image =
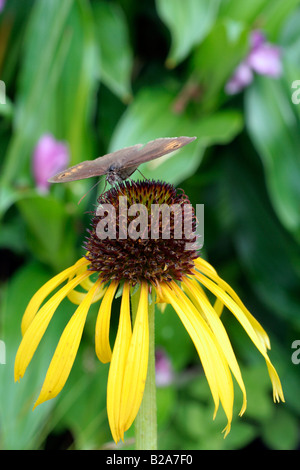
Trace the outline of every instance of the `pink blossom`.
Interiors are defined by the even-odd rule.
[[[157,349],[155,353],[155,357],[156,361],[155,365],[156,375],[156,384],[158,387],[162,387],[167,386],[171,384],[173,380],[173,372],[170,359],[168,357],[165,352],[161,349]]]
[[[250,38],[251,50],[255,49],[259,47],[266,42],[266,38],[263,32],[259,30],[252,30]]]
[[[282,73],[281,52],[279,48],[267,42],[264,34],[260,30],[256,30],[251,33],[250,41],[251,49],[247,56],[238,66],[235,70],[233,75],[224,87],[227,94],[235,94],[239,92],[251,83],[254,76],[254,72],[262,75],[266,75],[275,78],[279,77]]]
[[[225,88],[226,93],[230,95],[238,93],[240,91],[251,83],[253,79],[253,73],[250,67],[247,63],[248,62],[241,62],[237,68],[236,69],[233,75],[226,85]]]
[[[280,76],[282,72],[282,67],[280,57],[280,52],[279,48],[268,43],[266,43],[250,52],[247,61],[249,65],[253,70],[259,74],[263,75],[267,75],[275,78]]]
[[[0,0],[0,13],[1,13],[5,6],[6,0]]]
[[[50,134],[44,134],[39,140],[34,150],[33,159],[33,173],[38,190],[44,193],[48,192],[50,184],[48,179],[67,167],[70,158],[68,146],[63,142],[58,141]]]

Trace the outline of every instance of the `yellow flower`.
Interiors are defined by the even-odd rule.
[[[86,245],[87,255],[46,283],[32,298],[24,314],[21,327],[23,337],[16,356],[15,365],[15,380],[22,378],[55,311],[63,299],[67,297],[78,306],[62,334],[47,372],[36,406],[58,395],[66,383],[77,353],[91,303],[101,301],[95,327],[95,348],[97,356],[102,363],[110,363],[107,388],[107,411],[110,428],[115,443],[124,438],[124,434],[134,421],[142,401],[147,373],[149,344],[148,313],[148,296],[150,288],[155,290],[157,303],[170,303],[186,329],[196,348],[211,391],[215,406],[215,416],[220,402],[227,417],[225,436],[230,431],[234,403],[233,376],[237,382],[244,397],[240,415],[244,413],[247,404],[246,391],[239,366],[228,336],[220,317],[224,306],[235,316],[265,360],[273,387],[273,401],[284,401],[280,380],[267,354],[270,345],[268,336],[262,327],[246,308],[232,288],[220,277],[212,266],[193,251],[184,251],[180,240],[142,240],[98,240],[96,235],[98,216],[94,218]],[[105,197],[117,205],[115,198],[126,190],[129,199],[152,202],[154,197],[160,203],[165,200],[186,201],[186,195],[177,196],[174,187],[160,183],[143,182],[131,185],[124,183],[118,189],[112,188]],[[122,287],[122,297],[117,335],[112,349],[109,337],[112,305],[116,292]],[[136,316],[133,324],[130,309],[130,296],[139,286],[139,301]],[[45,299],[66,280],[64,285],[44,303]],[[208,290],[216,299],[212,305],[207,295]],[[84,289],[85,293],[75,290],[79,285]],[[97,272],[96,281],[90,280]]]

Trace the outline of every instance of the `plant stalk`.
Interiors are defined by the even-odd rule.
[[[154,290],[152,287],[152,292],[149,301],[148,310],[149,332],[149,354],[147,375],[143,398],[139,411],[135,420],[135,444],[136,450],[157,450],[157,418],[156,395],[155,370],[155,301]],[[135,318],[139,297],[139,292],[132,296],[133,321]]]

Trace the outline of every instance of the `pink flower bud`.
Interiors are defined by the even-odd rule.
[[[66,168],[70,159],[68,146],[64,143],[56,140],[51,134],[44,134],[39,140],[34,150],[33,159],[33,173],[38,190],[44,193],[48,192],[50,184],[47,179]]]
[[[2,12],[5,6],[6,0],[0,0],[0,14]]]
[[[250,52],[247,61],[250,67],[258,74],[265,75],[276,78],[280,76],[282,72],[282,67],[279,48],[268,43],[266,43]]]
[[[173,380],[173,372],[171,364],[171,362],[165,352],[161,349],[157,349],[155,353],[155,358],[156,384],[158,387],[162,387],[167,386],[171,384]]]
[[[253,73],[251,69],[247,63],[242,61],[236,69],[233,75],[226,85],[225,88],[226,93],[230,95],[236,94],[251,83],[253,79]]]
[[[230,95],[238,93],[252,82],[253,78],[253,73],[255,72],[261,75],[265,75],[276,78],[280,76],[282,72],[281,54],[279,48],[267,42],[264,34],[258,30],[254,30],[251,35],[250,39],[251,49],[247,56],[238,66],[230,79],[225,86],[225,92]]]

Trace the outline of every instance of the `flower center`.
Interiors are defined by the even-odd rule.
[[[153,284],[174,280],[181,280],[183,276],[190,273],[194,266],[193,260],[198,257],[195,244],[196,240],[196,219],[193,208],[184,192],[178,194],[174,186],[170,184],[146,180],[139,182],[123,182],[101,195],[98,200],[98,206],[92,221],[88,236],[84,246],[87,251],[87,258],[91,264],[90,269],[98,272],[105,281],[116,280],[127,280],[134,284],[146,280]]]

